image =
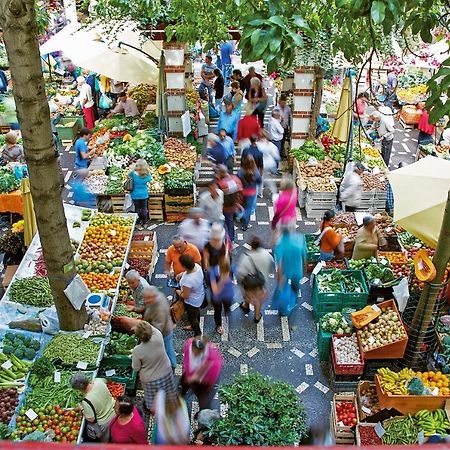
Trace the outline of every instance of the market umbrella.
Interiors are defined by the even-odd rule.
[[[439,237],[447,198],[450,187],[450,161],[435,157],[428,156],[413,164],[390,172],[388,176],[394,195],[394,221],[412,234],[420,239],[428,245],[435,248]]]
[[[336,119],[332,131],[332,136],[336,138],[341,142],[347,142],[349,135],[349,130],[352,119],[353,114],[352,110],[351,83],[350,77],[346,77],[343,84],[341,94],[338,110],[336,114]]]
[[[34,209],[33,202],[31,194],[29,178],[22,178],[20,188],[22,198],[23,206],[24,230],[24,242],[26,247],[29,246],[37,229],[36,219]]]
[[[156,112],[158,119],[159,128],[164,134],[166,131],[166,122],[167,102],[165,94],[166,82],[166,78],[164,69],[165,63],[165,58],[164,53],[162,50],[159,65],[159,76],[157,88],[157,107]]]

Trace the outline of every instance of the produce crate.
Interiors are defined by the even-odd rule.
[[[101,368],[109,368],[114,369],[120,367],[131,367],[131,357],[123,355],[112,355],[114,356],[104,357],[101,363]],[[119,383],[125,384],[127,389],[135,389],[137,381],[137,372],[133,371],[130,378],[123,377],[116,375],[106,378]]]
[[[352,427],[337,424],[336,413],[336,403],[343,401],[351,401],[354,403],[356,411],[356,418],[358,422],[358,412],[356,402],[356,398],[354,394],[346,393],[338,393],[334,394],[331,407],[330,428],[331,433],[334,438],[336,445],[353,445],[355,441],[355,436]]]
[[[125,195],[112,195],[111,198],[112,209],[113,213],[123,213],[124,209]]]
[[[176,223],[181,222],[188,217],[188,214],[187,213],[177,212],[167,212],[166,210],[166,223]]]
[[[365,380],[359,382],[358,385],[356,393],[357,397],[357,404],[359,417],[361,422],[365,422],[364,421],[368,415],[362,408],[363,407],[361,399],[362,397],[362,391],[371,387],[376,388],[375,383],[370,381]]]
[[[77,136],[80,129],[80,126],[78,122],[75,118],[62,118],[56,126],[57,133],[59,138],[63,141],[69,141],[73,142]],[[69,127],[65,126],[65,125],[73,123],[73,125]]]
[[[345,275],[350,274],[363,285],[364,292],[359,293],[357,292],[347,293],[343,293],[343,307],[353,307],[350,305],[356,305],[356,309],[359,306],[366,306],[369,294],[369,290],[363,273],[361,270],[346,270],[342,271]]]
[[[361,354],[363,355],[364,360],[373,359],[398,359],[403,358],[406,348],[408,341],[408,337],[393,343],[371,350],[367,352],[363,352],[361,340],[358,335],[358,342]],[[394,300],[388,300],[376,305],[380,308],[390,306],[396,312],[403,327],[405,326],[402,321]]]
[[[320,325],[319,326],[319,330],[317,336],[317,344],[319,355],[320,362],[321,361],[329,361],[330,355],[331,340],[332,334],[323,330],[322,329]]]
[[[164,221],[164,194],[149,194],[148,205],[149,219],[151,220]]]
[[[375,374],[375,379],[376,389],[381,408],[394,408],[403,414],[414,414],[421,410],[427,410],[432,411],[444,408],[446,401],[450,400],[450,396],[446,396],[422,395],[418,396],[412,395],[391,395],[386,393],[381,386],[379,376]]]
[[[79,127],[79,129],[80,129],[86,126],[85,125],[84,116],[80,115],[82,116],[70,116],[64,117],[61,119],[65,119],[69,121],[69,122],[75,120]]]
[[[320,251],[307,251],[307,255],[306,253],[307,258],[307,262],[312,262],[314,263],[319,261],[320,255]],[[318,237],[317,235],[305,234],[304,236],[305,244],[305,248],[307,248],[308,243],[314,242],[317,238]]]
[[[388,259],[391,263],[396,264],[408,264],[407,254],[406,251],[389,251],[391,252],[378,251],[378,257]]]
[[[361,438],[360,429],[363,428],[375,428],[377,424],[373,423],[359,423],[356,428],[355,431],[356,445],[358,446],[362,446]],[[372,444],[365,444],[368,445],[382,445],[382,440],[376,434],[374,430],[375,436],[376,441]]]
[[[344,364],[338,363],[335,351],[334,342],[335,338],[346,336],[351,336],[351,334],[342,334],[344,335],[333,334],[331,341],[331,358],[333,370],[335,374],[340,375],[362,375],[364,370],[364,361],[360,352],[360,357],[362,362],[358,364]]]

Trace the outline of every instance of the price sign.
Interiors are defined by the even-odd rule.
[[[375,432],[380,439],[382,438],[385,433],[385,431],[382,425],[379,422],[375,425],[374,430]]]
[[[112,229],[111,231],[110,229],[110,233],[112,236],[116,236],[117,233],[116,230]]]
[[[88,363],[86,362],[79,361],[76,366],[77,368],[82,370],[86,370],[88,366]]]
[[[373,336],[369,336],[368,341],[370,344],[376,343],[375,342],[375,338]]]
[[[371,410],[365,406],[362,406],[361,408],[364,413],[368,415],[371,414]]]
[[[375,304],[373,306],[372,304],[372,308],[375,312],[379,312],[381,311],[379,307]]]
[[[88,330],[90,331],[87,331],[81,336],[85,339],[89,338],[92,334],[92,331]]]
[[[60,383],[61,381],[61,372],[57,371],[55,372],[54,373],[54,382],[56,383]]]
[[[111,176],[110,179],[113,181],[117,181],[118,179],[119,178],[115,176]]]
[[[115,369],[111,369],[106,371],[105,372],[106,377],[111,377],[115,375],[116,373]]]
[[[9,360],[5,361],[1,366],[3,368],[8,370],[9,369],[13,366],[12,362]]]
[[[143,240],[145,241],[149,241],[150,237],[151,236],[146,235],[146,237],[145,235]]]
[[[108,258],[112,258],[113,257],[113,253],[110,251],[109,250],[106,254],[106,255]]]
[[[37,413],[32,409],[30,407],[25,413],[26,416],[32,421],[38,417]]]

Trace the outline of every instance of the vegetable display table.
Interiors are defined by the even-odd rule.
[[[16,190],[6,194],[0,194],[0,213],[17,213],[23,215],[23,204],[21,195],[20,190]]]

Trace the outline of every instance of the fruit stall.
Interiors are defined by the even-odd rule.
[[[84,182],[89,191],[97,196],[97,204],[100,210],[118,212],[123,211],[125,195],[123,184],[134,163],[139,159],[144,159],[149,164],[152,181],[148,184],[149,198],[148,206],[150,220],[174,222],[182,220],[195,202],[194,181],[194,168],[197,161],[197,154],[196,147],[176,138],[168,138],[163,142],[157,129],[140,129],[142,120],[131,119],[124,120],[120,116],[100,121],[94,129],[90,144],[96,146],[96,156],[103,159],[103,169],[96,169],[90,171]]]
[[[144,276],[148,276],[154,266],[157,256],[156,234],[148,231],[134,232],[135,214],[106,214],[65,204],[68,228],[71,239],[78,280],[82,280],[81,287],[67,292],[68,299],[78,308],[85,302],[88,313],[88,322],[80,332],[60,332],[40,245],[39,236],[35,236],[0,303],[0,316],[3,320],[0,329],[0,399],[3,405],[0,418],[0,437],[22,438],[33,431],[45,431],[51,428],[55,433],[54,441],[80,443],[84,422],[81,413],[73,409],[83,397],[69,385],[71,377],[75,372],[82,372],[92,379],[99,376],[107,379],[107,385],[111,393],[116,396],[135,391],[137,375],[131,368],[131,350],[136,344],[135,336],[115,330],[114,320],[120,320],[122,316],[137,316],[127,310],[122,295],[129,303],[133,297],[123,295],[129,289],[123,276],[127,270],[135,268]]]

